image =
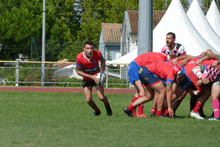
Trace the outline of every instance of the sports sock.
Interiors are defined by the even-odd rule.
[[[215,118],[218,118],[219,116],[219,100],[218,99],[214,99],[213,101],[212,99],[212,104]]]
[[[128,106],[128,110],[131,111],[132,111],[132,109],[136,108],[131,104]]]
[[[157,111],[156,113],[156,117],[158,117],[162,115],[162,111]]]
[[[197,102],[195,108],[194,106],[193,112],[198,113],[199,110],[202,106],[203,105],[199,102]]]
[[[105,107],[108,107],[109,106],[109,102],[107,100],[107,103],[104,103]]]
[[[144,114],[143,113],[143,106],[145,105],[142,104],[138,106],[138,115]]]
[[[157,108],[152,107],[152,109],[151,114],[156,113],[157,109]]]
[[[97,106],[96,104],[94,107],[92,107],[95,111],[99,112],[100,110]]]
[[[168,108],[164,107],[163,107],[161,111],[163,112],[161,113],[165,113],[165,110]]]
[[[164,117],[165,116],[168,114],[169,114],[168,108],[167,108],[164,113]]]
[[[138,98],[137,97],[133,97],[132,99],[132,103],[136,101]],[[132,114],[134,115],[136,113],[136,109],[132,109]]]

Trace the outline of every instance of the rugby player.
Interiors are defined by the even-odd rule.
[[[104,104],[107,112],[107,115],[110,116],[112,115],[112,111],[109,103],[107,98],[104,94],[104,86],[99,84],[100,80],[101,79],[96,77],[99,72],[100,72],[99,61],[101,61],[101,72],[104,72],[105,66],[105,60],[102,55],[100,51],[95,51],[94,49],[93,42],[91,41],[86,41],[84,44],[84,51],[78,54],[76,58],[76,70],[79,75],[83,77],[83,87],[87,103],[88,103],[91,108],[95,110],[94,115],[94,116],[98,116],[102,113],[101,112],[100,110],[92,99],[92,90],[93,86],[95,86],[98,97]]]

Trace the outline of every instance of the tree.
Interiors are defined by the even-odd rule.
[[[123,21],[124,11],[132,9],[138,10],[138,0],[83,0],[82,3],[82,16],[80,29],[78,32],[78,41],[93,40],[91,41],[98,42],[100,36],[101,24],[102,23],[122,23]]]
[[[1,53],[2,59],[9,60],[13,60],[18,57],[18,54],[21,53],[25,55],[30,55],[31,37],[42,39],[42,8],[43,4],[42,0],[32,0],[34,1],[25,0],[19,1],[21,0],[0,0],[0,35],[1,33],[0,40],[3,46]],[[78,15],[78,11],[76,6],[73,0],[65,0],[61,1],[55,0],[46,0],[46,40],[60,40],[65,41],[72,40],[76,40],[77,36],[77,30],[79,30],[80,24],[80,15]],[[54,52],[55,51],[46,50],[46,55]]]

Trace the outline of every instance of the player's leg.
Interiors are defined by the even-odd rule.
[[[104,94],[104,87],[99,85],[96,86],[96,91],[99,99],[104,103],[107,113],[108,116],[111,116],[112,115],[112,111],[109,103],[107,98]]]
[[[196,105],[195,106],[191,112],[190,111],[190,116],[195,118],[198,119],[204,119],[204,117],[201,117],[200,113],[199,115],[199,111],[201,108],[205,103],[210,96],[211,95],[211,91],[210,87],[205,86],[201,86],[201,93],[198,98],[197,101]]]
[[[91,83],[93,82],[91,81],[82,81],[84,82],[83,85],[83,89],[85,94],[86,100],[90,107],[95,110],[95,111],[94,115],[97,116],[101,114],[101,111],[100,110],[92,99],[92,87],[93,87]]]
[[[220,91],[220,84],[218,81],[216,84],[215,82],[212,86],[211,93],[211,97],[212,105],[214,113],[214,116],[208,119],[209,120],[215,120],[219,121],[219,105]]]
[[[157,108],[156,117],[158,117],[162,116],[162,110],[163,106],[166,93],[166,88],[163,83],[163,82],[160,81],[160,82],[156,84],[151,86],[152,89],[157,91],[159,93],[158,95],[157,104]]]
[[[153,104],[151,113],[151,117],[155,117],[156,116],[157,106],[157,101],[159,93],[156,91],[154,91],[154,93]]]
[[[146,96],[141,97],[136,100],[135,102],[131,103],[128,107],[124,108],[123,112],[124,111],[129,117],[134,117],[132,113],[132,110],[135,109],[136,109],[136,107],[149,101],[153,99],[154,94],[154,90],[147,86],[146,87]]]
[[[142,86],[141,85],[141,81],[140,81],[138,72],[141,67],[139,65],[138,66],[136,62],[132,61],[129,65],[128,74],[129,78],[129,82],[133,84],[136,90],[135,95],[132,99],[132,103],[138,99],[139,98],[145,95],[145,92]],[[139,114],[142,115],[143,115],[143,105],[139,106]],[[136,109],[134,109],[133,108],[132,113],[135,117],[137,116],[136,111]]]
[[[180,104],[185,97],[187,93],[188,92],[184,90],[178,86],[177,87],[176,89],[172,95],[172,107],[174,111],[174,113],[175,113]],[[167,108],[164,115],[167,117],[169,117],[169,113]],[[167,103],[165,101],[165,107],[167,107]],[[175,117],[179,117],[177,116],[175,115]]]
[[[135,98],[136,100],[142,97],[145,96],[145,91],[143,86],[140,80],[138,80],[134,82],[135,84],[134,85],[137,91],[138,96]],[[143,108],[144,104],[142,104],[138,106],[138,114],[135,113],[136,109],[134,109],[133,108],[132,113],[135,117],[136,114],[136,117],[140,118],[143,117],[147,117],[143,112]],[[132,98],[132,102],[136,101],[133,99]]]

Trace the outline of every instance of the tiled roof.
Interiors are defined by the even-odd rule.
[[[120,42],[121,38],[121,36],[122,24],[114,23],[102,23],[102,28],[104,40],[105,43],[116,43]]]
[[[131,33],[138,33],[138,11],[130,10],[128,10],[128,15],[130,23],[131,31]],[[153,11],[153,30],[160,21],[165,13],[165,11]]]

